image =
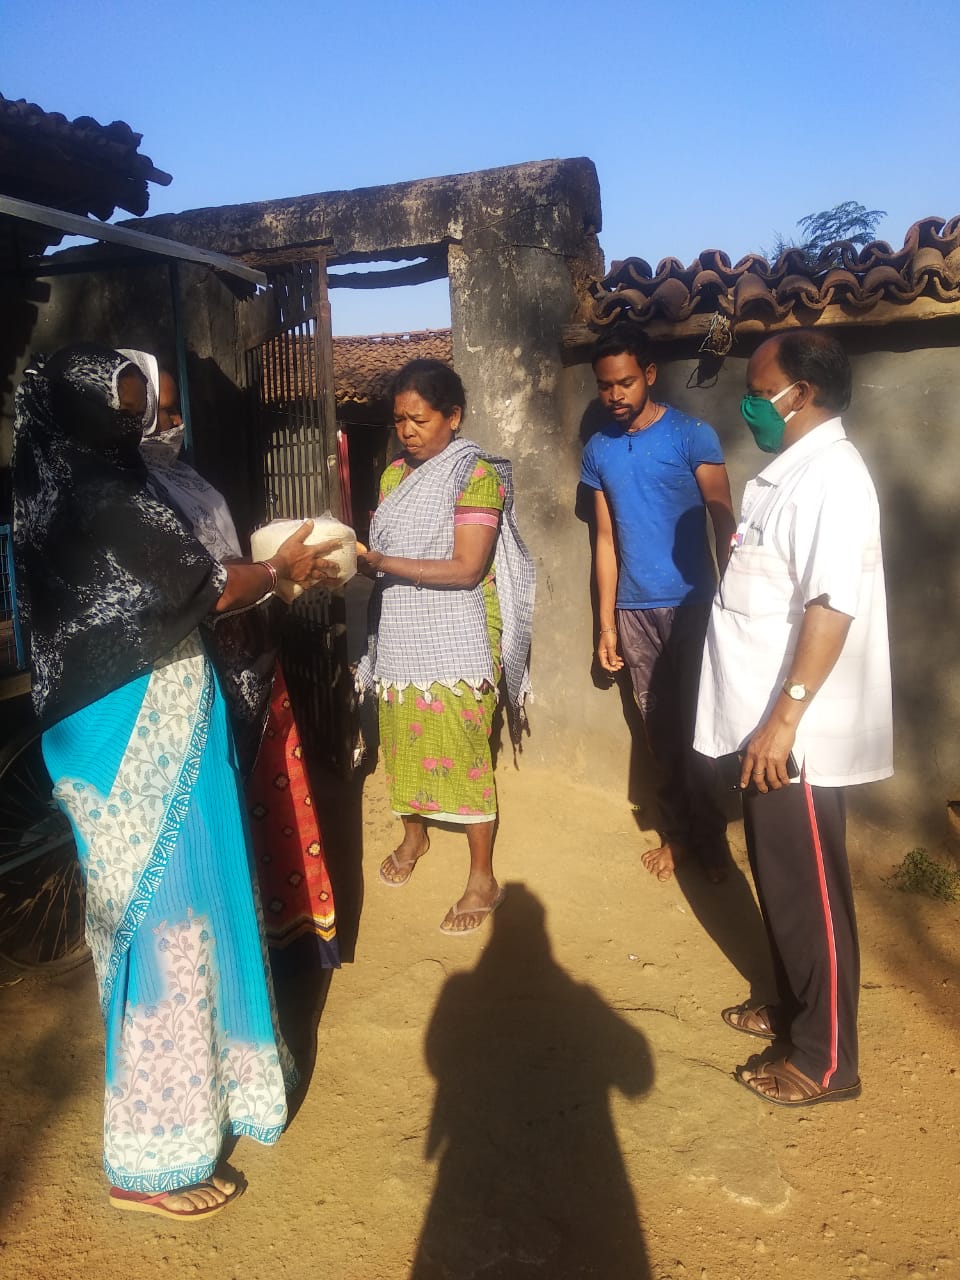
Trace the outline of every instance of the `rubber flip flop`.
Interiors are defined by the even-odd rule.
[[[430,845],[429,837],[425,837],[426,843],[423,852],[410,862],[401,862],[397,857],[397,850],[392,851],[382,862],[378,873],[380,881],[388,887],[400,888],[407,884],[417,863],[429,850]],[[407,872],[401,879],[392,879],[384,875],[384,867],[391,862],[398,873]]]
[[[506,890],[501,887],[494,902],[487,907],[467,909],[462,911],[457,910],[455,906],[450,909],[440,926],[440,931],[446,936],[466,936],[478,930],[485,922],[488,916],[494,912],[502,902],[506,894]],[[448,920],[452,922],[463,916],[480,916],[476,923],[466,928],[458,929],[446,927]]]
[[[111,1204],[118,1209],[186,1220],[190,1220],[210,1217],[226,1208],[242,1194],[242,1187],[238,1184],[224,1201],[207,1206],[189,1210],[176,1210],[163,1203],[170,1196],[183,1194],[201,1188],[209,1187],[225,1195],[209,1179],[204,1182],[173,1190],[152,1194],[126,1190],[122,1188],[112,1187],[109,1194]]]

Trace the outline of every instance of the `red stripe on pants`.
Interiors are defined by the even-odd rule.
[[[824,865],[823,852],[811,788],[804,775],[802,783],[810,824],[824,919],[824,925],[830,970],[830,1064],[821,1081],[821,1086],[826,1089],[837,1070],[839,1029],[838,1022],[837,993],[837,960],[835,934]]]
[[[857,1013],[859,990],[859,952],[854,901],[846,851],[844,789],[810,785],[806,780],[763,794],[744,795],[745,834],[759,902],[769,938],[783,1028],[792,1045],[788,1058],[798,1069],[825,1087],[847,1087],[858,1080]]]

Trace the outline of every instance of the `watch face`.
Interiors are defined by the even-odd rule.
[[[804,684],[800,683],[793,683],[786,686],[786,692],[789,697],[798,701],[803,701],[806,697],[806,688]]]

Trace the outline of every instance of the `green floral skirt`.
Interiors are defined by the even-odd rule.
[[[485,683],[478,692],[462,681],[453,687],[433,683],[425,693],[411,685],[401,691],[390,686],[380,692],[379,704],[380,739],[393,809],[398,816],[417,814],[461,824],[494,820],[498,809],[489,740],[496,697],[494,688]]]

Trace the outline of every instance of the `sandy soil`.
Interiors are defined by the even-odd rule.
[[[863,938],[861,1100],[792,1113],[759,1103],[731,1080],[730,1071],[760,1044],[725,1028],[717,1011],[768,984],[764,940],[747,881],[740,872],[718,889],[693,880],[659,885],[641,870],[638,854],[654,841],[612,792],[571,787],[533,768],[500,767],[503,820],[496,861],[509,895],[489,929],[468,939],[447,939],[436,926],[462,887],[466,862],[463,836],[441,831],[406,889],[388,890],[376,881],[376,867],[395,837],[379,774],[367,780],[361,824],[358,794],[342,790],[325,808],[348,953],[360,904],[359,847],[366,890],[353,961],[325,986],[305,969],[281,982],[286,1025],[311,1078],[288,1132],[273,1150],[243,1140],[230,1157],[250,1185],[236,1207],[204,1224],[175,1224],[110,1209],[99,1161],[102,1039],[90,966],[55,979],[30,978],[0,989],[4,1034],[0,1042],[0,1274],[20,1278],[205,1276],[212,1280],[523,1280],[527,1277],[730,1280],[796,1276],[808,1280],[959,1277],[957,1126],[960,1104],[958,909],[895,892],[880,882],[905,850],[860,825],[851,834]],[[732,828],[732,843],[742,868],[741,832]]]

